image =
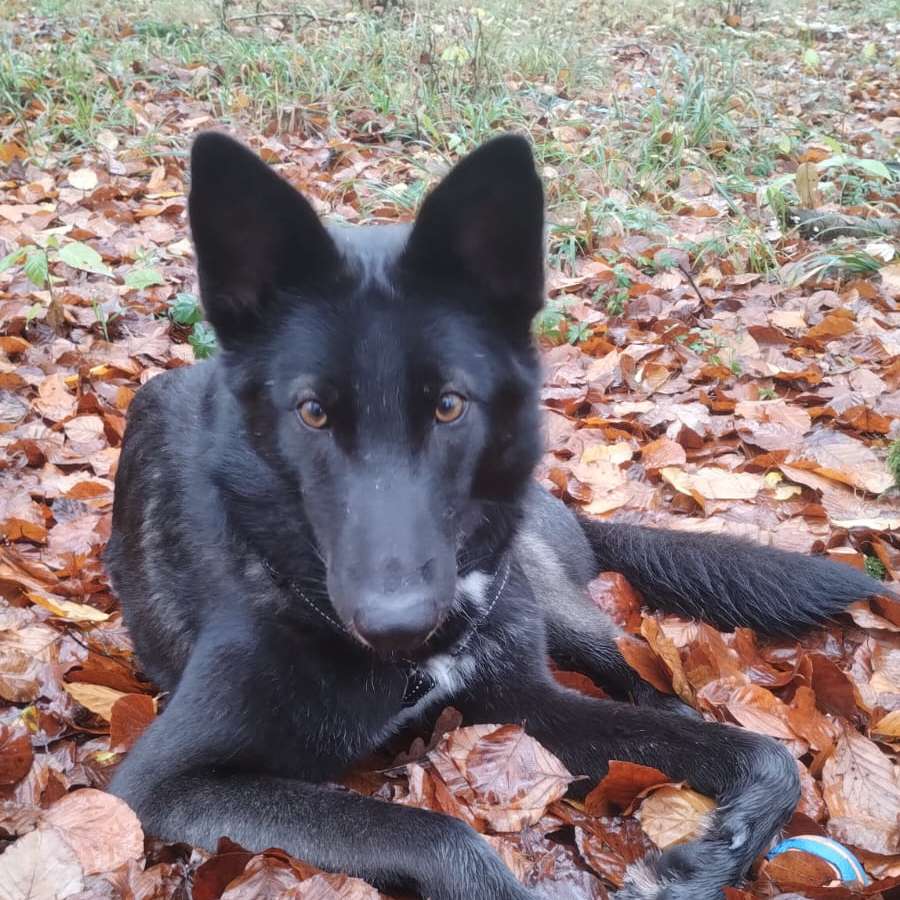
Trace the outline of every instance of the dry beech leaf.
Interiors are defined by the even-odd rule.
[[[70,172],[68,176],[68,181],[71,186],[82,191],[91,191],[98,185],[98,178],[96,172],[88,168],[82,168]]]
[[[153,722],[157,713],[157,704],[155,698],[145,694],[126,694],[115,701],[111,709],[110,722],[110,749],[115,752],[121,752],[130,749],[148,726]]]
[[[50,671],[57,658],[57,645],[60,640],[60,634],[49,626],[39,623],[34,623],[9,631],[0,631],[0,696],[15,703],[36,700],[44,688],[45,677]]]
[[[33,405],[40,414],[51,421],[57,422],[75,415],[78,399],[68,388],[65,377],[61,374],[57,373],[48,376],[38,387],[38,395]]]
[[[673,845],[685,843],[696,838],[703,832],[708,814],[715,808],[715,801],[693,790],[672,785],[665,785],[651,792],[644,800],[638,812],[638,817],[644,831],[661,850]]]
[[[815,751],[830,751],[837,736],[838,729],[834,722],[822,713],[816,705],[816,695],[812,689],[804,685],[798,686],[787,710],[787,720],[796,735],[807,741]]]
[[[856,326],[854,322],[845,316],[834,314],[828,314],[818,324],[809,329],[805,337],[812,340],[823,340],[828,341],[843,336],[854,330]]]
[[[521,852],[513,841],[509,840],[506,836],[482,835],[482,839],[489,843],[505,864],[520,881],[526,881],[531,873],[532,866],[530,860]]]
[[[77,443],[88,443],[104,439],[103,421],[99,416],[91,415],[83,415],[70,420],[63,426],[68,439]]]
[[[221,896],[221,900],[256,900],[256,898],[285,898],[285,900],[296,900],[300,897],[299,890],[301,879],[293,869],[278,857],[264,854],[252,857],[240,875],[230,882]]]
[[[769,691],[755,684],[746,684],[735,689],[726,704],[728,711],[741,725],[756,732],[785,740],[796,740],[797,736],[789,724],[789,708]]]
[[[580,854],[592,869],[617,887],[622,887],[628,866],[654,852],[654,846],[642,829],[639,822],[633,817],[620,817],[612,818],[600,817],[578,822],[575,829],[575,840]]]
[[[550,803],[562,797],[573,778],[557,758],[516,725],[479,725],[460,729],[447,736],[429,756],[430,761],[450,790],[496,832],[516,831],[539,820]]]
[[[800,777],[801,795],[795,814],[801,814],[809,817],[812,821],[817,822],[823,821],[826,817],[827,811],[819,787],[819,783],[813,779],[809,771],[803,763],[798,760],[796,762]]]
[[[878,495],[892,485],[892,476],[875,453],[860,441],[846,434],[820,429],[807,436],[801,446],[795,449],[788,458],[788,463],[794,467],[807,468],[822,476]]]
[[[20,838],[0,855],[0,900],[61,900],[82,890],[84,885],[82,868],[74,851],[59,832],[52,828],[39,828]]]
[[[589,583],[588,592],[592,601],[608,615],[620,627],[630,633],[639,633],[642,619],[641,612],[641,598],[624,576],[615,572],[603,572]]]
[[[33,753],[30,735],[21,725],[11,726],[0,724],[0,786],[12,785],[19,781],[27,775],[31,767],[33,759]]]
[[[822,775],[823,795],[830,814],[829,832],[838,839],[872,852],[883,854],[900,854],[900,776],[896,767],[875,743],[852,729],[846,727],[838,739],[834,752],[825,763]]]
[[[686,676],[678,649],[673,642],[663,631],[658,621],[654,618],[645,618],[642,623],[641,632],[654,652],[664,665],[671,677],[673,690],[683,700],[690,705],[694,705],[695,697],[694,692]]]
[[[300,885],[297,896],[302,900],[378,900],[384,896],[372,886],[359,879],[344,875],[321,873],[304,880]]]
[[[690,473],[676,467],[669,466],[662,469],[660,475],[681,493],[691,497],[703,506],[706,501],[719,500],[749,500],[755,498],[764,485],[763,477],[753,473],[738,473],[715,467],[709,467]]]
[[[107,686],[125,694],[135,694],[146,693],[152,689],[148,683],[139,680],[127,660],[101,655],[97,653],[89,653],[86,659],[67,672],[66,677],[70,683],[77,682]]]
[[[197,867],[193,874],[191,885],[192,900],[216,900],[228,886],[243,873],[248,863],[255,855],[227,838],[221,838],[218,843],[216,853]]]
[[[107,721],[111,721],[113,708],[117,701],[127,695],[108,686],[76,682],[74,683],[64,683],[63,687],[67,693],[75,699],[78,703]]]
[[[841,718],[852,719],[856,714],[856,697],[853,684],[848,675],[823,653],[809,653],[808,658],[812,671],[812,687],[815,693],[817,706],[826,712]]]
[[[776,857],[765,865],[765,874],[780,885],[811,887],[827,886],[834,881],[834,868],[822,858],[801,851],[791,850]]]
[[[555,679],[559,684],[583,694],[594,697],[598,699],[608,699],[608,695],[592,681],[589,677],[577,672],[565,670],[554,669],[552,673]]]
[[[607,462],[617,466],[631,459],[634,452],[629,444],[624,441],[608,445],[595,443],[587,446],[581,456],[581,463],[588,464],[599,462]]]
[[[881,719],[871,727],[872,735],[883,738],[900,739],[900,710],[894,710],[881,718]]]
[[[56,802],[45,815],[43,823],[57,829],[75,854],[85,875],[111,871],[142,855],[144,835],[137,817],[124,801],[110,794],[97,790],[86,788],[68,794]]]
[[[622,634],[615,639],[619,650],[629,666],[639,674],[641,678],[663,693],[669,694],[673,693],[672,684],[672,677],[662,660],[645,641]]]
[[[775,326],[780,328],[789,329],[806,328],[806,322],[805,313],[801,310],[774,309],[769,315],[769,321]]]
[[[686,462],[686,455],[683,446],[667,437],[663,436],[643,446],[641,453],[641,460],[645,468],[649,471],[657,471],[664,468],[683,466]]]
[[[75,602],[60,598],[52,598],[36,592],[29,592],[27,596],[31,602],[48,610],[55,616],[74,622],[100,622],[108,620],[110,615],[88,605]]]
[[[669,779],[665,774],[655,768],[625,761],[611,760],[607,774],[585,798],[584,805],[587,812],[593,815],[604,815],[609,813],[611,808],[618,811],[627,810],[638,796],[648,789],[667,783]]]
[[[282,900],[379,900],[382,896],[375,888],[358,879],[345,875],[313,874],[309,877],[305,867],[290,863],[279,855],[267,853],[251,858],[242,874],[233,880],[221,895],[221,900],[259,900],[263,898],[278,898]]]
[[[770,451],[793,449],[811,427],[811,418],[805,410],[789,404],[782,400],[770,401],[741,401],[736,404],[735,414],[746,421],[737,424],[742,437],[750,443]]]
[[[847,611],[855,623],[861,627],[880,630],[884,630],[892,632],[900,632],[900,627],[892,622],[878,615],[871,610],[868,601],[860,601],[849,606]]]

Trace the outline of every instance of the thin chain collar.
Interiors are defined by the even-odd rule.
[[[487,601],[479,615],[470,620],[467,628],[448,652],[450,656],[457,657],[465,651],[484,622],[490,616],[509,580],[511,569],[510,553],[501,554],[486,595]],[[406,684],[401,704],[406,708],[413,706],[434,689],[437,683],[425,666],[413,660],[403,659],[396,664],[406,673]],[[275,583],[285,586],[309,608],[325,621],[335,630],[350,637],[348,630],[337,618],[333,617],[311,600],[297,584],[277,571],[266,559],[262,558],[262,565]]]

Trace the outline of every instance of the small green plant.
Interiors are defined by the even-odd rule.
[[[866,572],[869,576],[878,580],[884,580],[887,573],[886,568],[882,562],[875,556],[867,555],[865,558],[864,567]]]
[[[629,292],[627,288],[621,288],[606,298],[606,308],[608,313],[613,316],[618,316],[623,314],[629,298]]]
[[[565,313],[564,302],[556,298],[550,298],[535,320],[534,327],[535,332],[538,336],[546,338],[554,342],[561,342],[566,318]]]
[[[771,387],[766,386],[758,389],[759,400],[772,400],[777,399],[778,395],[776,391]]]
[[[191,327],[188,341],[192,348],[197,359],[205,359],[213,355],[217,351],[218,346],[215,334],[210,325],[203,320],[203,311],[197,296],[187,292],[179,292],[169,303],[168,313],[173,322],[185,328]]]
[[[22,265],[24,273],[33,284],[40,288],[45,287],[48,277],[48,260],[46,251],[41,247],[33,246],[29,247],[21,247],[14,250],[0,260],[0,274],[16,266]]]
[[[592,333],[592,328],[588,323],[576,320],[568,312],[567,308],[572,302],[567,299],[551,298],[536,319],[534,329],[536,334],[555,343],[567,342],[574,345],[579,343],[590,337]]]
[[[595,303],[604,302],[608,314],[612,316],[622,315],[629,300],[630,290],[633,280],[631,275],[624,263],[618,262],[611,268],[615,279],[611,282],[606,282],[600,285],[593,294],[592,299]]]
[[[161,273],[157,270],[151,267],[141,268],[133,269],[126,274],[124,280],[127,287],[138,290],[142,290],[155,285],[163,285],[165,281]]]
[[[109,330],[109,325],[121,315],[121,310],[116,306],[110,309],[107,308],[110,304],[102,304],[97,300],[92,300],[92,307],[96,320],[107,343],[111,341]]]
[[[571,321],[568,325],[566,333],[566,338],[567,342],[573,345],[580,343],[588,338],[592,335],[592,328],[587,322],[579,321]]]
[[[669,270],[678,266],[678,260],[668,251],[663,251],[655,256],[652,262],[654,270],[657,273]]]
[[[35,245],[17,248],[0,261],[0,273],[19,265],[28,279],[39,288],[46,288],[52,292],[52,285],[54,278],[49,272],[51,262],[63,262],[73,268],[90,273],[112,276],[112,272],[103,262],[99,253],[86,244],[76,241],[60,245],[57,235],[51,235],[45,248]]]
[[[195,323],[189,336],[188,341],[192,348],[197,359],[205,359],[211,356],[217,351],[218,347],[217,341],[214,333],[210,325],[204,322]]]
[[[895,440],[889,447],[887,458],[887,466],[893,477],[896,485],[900,488],[900,440]]]
[[[590,238],[579,227],[572,225],[552,225],[550,229],[550,257],[552,266],[571,274],[575,272],[577,258],[585,252]]]
[[[169,317],[177,324],[184,326],[192,326],[202,321],[203,317],[203,312],[198,299],[195,295],[187,292],[180,292],[169,302]]]

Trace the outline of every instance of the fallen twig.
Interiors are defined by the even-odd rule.
[[[705,302],[703,297],[689,270],[685,267],[679,264],[678,269],[686,276],[692,287],[696,295],[702,304]]]

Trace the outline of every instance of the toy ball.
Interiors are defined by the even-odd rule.
[[[836,879],[848,884],[868,885],[872,882],[857,857],[843,845],[829,838],[816,835],[802,835],[789,838],[776,845],[767,855],[768,860],[790,851],[801,851],[822,859],[832,867]]]

